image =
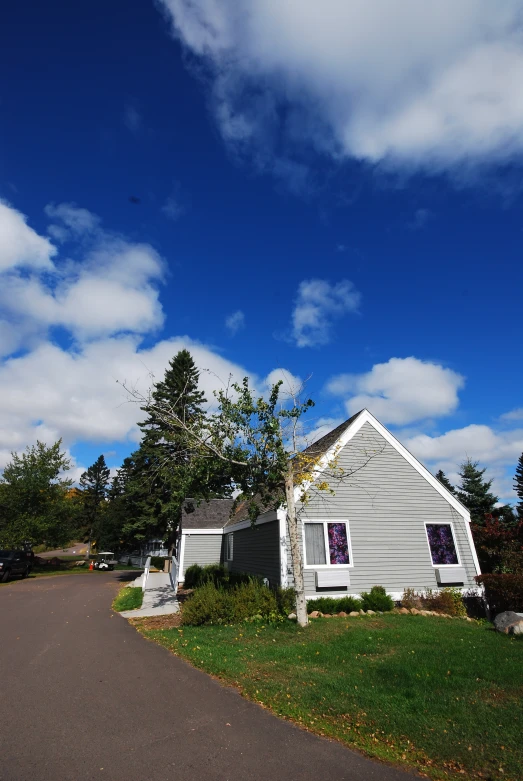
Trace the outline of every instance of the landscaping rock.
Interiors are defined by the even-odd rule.
[[[415,615],[419,615],[421,611],[415,608],[411,608],[410,611],[411,614]]]
[[[367,615],[376,615],[375,611],[371,610],[367,610]]]
[[[361,609],[360,608],[359,615],[363,615],[362,616],[366,615],[365,611]]]
[[[323,614],[323,617],[327,618],[331,618],[332,616],[332,614]]]
[[[312,612],[309,615],[310,618],[316,618],[320,617],[321,613],[318,611],[316,610]]]
[[[494,624],[496,631],[506,634],[523,634],[523,618],[514,611],[506,611],[497,615],[494,620]]]
[[[420,610],[419,613],[421,615],[426,616],[430,616],[432,615],[431,611],[424,610]]]
[[[349,614],[350,617],[359,617],[360,614],[356,611],[351,611]]]
[[[337,615],[337,616],[342,617],[347,617],[348,614],[346,612],[342,611],[340,611]]]
[[[295,613],[291,613],[288,615],[288,619],[291,620],[295,620],[297,617]]]
[[[401,608],[397,611],[401,614],[406,615],[410,613],[409,609],[405,608]]]

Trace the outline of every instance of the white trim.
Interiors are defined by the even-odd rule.
[[[248,528],[252,526],[257,526],[266,523],[278,520],[278,511],[271,510],[264,513],[257,518],[253,525],[250,519],[249,519],[226,526],[224,526],[223,531],[225,533],[233,532]]]
[[[428,549],[429,547],[429,554],[431,563],[434,569],[462,567],[461,558],[453,523],[452,521],[424,521]],[[454,545],[458,560],[458,564],[434,564],[427,531],[427,525],[445,525],[450,526],[453,539]]]
[[[313,570],[328,570],[340,568],[350,568],[354,567],[354,563],[352,551],[349,520],[347,518],[339,519],[335,518],[319,519],[315,519],[301,518],[302,528],[303,563],[304,569]],[[327,523],[344,523],[346,528],[348,548],[350,564],[326,564],[322,565],[314,564],[307,565],[305,537],[305,529],[304,527],[306,523],[320,523],[324,525],[324,531],[325,551],[326,559],[329,555],[329,551],[327,527]]]
[[[321,458],[311,480],[295,488],[295,501],[299,501],[302,493],[308,489],[335,456],[359,431],[367,422],[371,424],[395,450],[403,456],[419,474],[427,480],[457,511],[466,521],[470,522],[470,513],[453,494],[416,459],[368,410],[364,408],[355,419],[345,430],[338,439]]]
[[[479,562],[471,530],[470,521],[465,524],[465,529],[467,537],[471,551],[475,568],[478,576],[481,572],[481,571]]]
[[[178,577],[178,582],[183,582],[185,573],[184,570],[184,562],[185,550],[186,538],[182,532],[182,537],[180,549],[180,557]]]
[[[201,535],[207,534],[207,535],[211,534],[222,535],[224,532],[223,528],[211,528],[207,529],[182,529],[182,536]]]
[[[287,516],[286,511],[281,507],[277,512],[277,516],[279,523],[280,555],[280,585],[283,589],[288,587],[287,558],[286,534],[287,532]]]

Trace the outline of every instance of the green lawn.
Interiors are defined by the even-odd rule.
[[[371,756],[418,769],[433,778],[521,779],[523,766],[523,641],[494,633],[489,625],[448,619],[388,614],[377,617],[317,619],[302,631],[292,622],[274,625],[210,626],[160,630],[141,629],[144,635],[162,644],[200,668],[240,688],[247,697],[314,732],[337,739]]]
[[[143,592],[141,588],[135,587],[123,587],[114,599],[112,606],[115,611],[119,612],[136,609],[142,607],[143,597]]]

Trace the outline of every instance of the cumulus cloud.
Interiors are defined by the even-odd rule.
[[[331,338],[332,322],[348,313],[354,313],[359,310],[361,295],[350,281],[346,280],[333,284],[325,280],[313,279],[302,281],[299,286],[294,310],[292,316],[292,337],[298,347],[314,347],[327,344]]]
[[[54,267],[52,259],[56,254],[57,250],[47,238],[41,236],[28,226],[26,217],[4,201],[0,200],[0,273],[16,268],[34,269],[42,271],[51,271]]]
[[[522,408],[518,408],[505,413],[500,416],[500,420],[505,421],[519,421],[519,420],[523,421],[523,406]]]
[[[225,323],[226,327],[230,334],[234,336],[237,332],[245,327],[245,315],[241,310],[237,310],[226,318]]]
[[[312,148],[336,161],[347,156],[374,163],[386,161],[392,167],[419,167],[433,171],[520,158],[523,148],[523,29],[520,0],[506,0],[502,5],[486,0],[445,0],[428,4],[413,0],[376,0],[370,4],[365,0],[329,0],[325,3],[306,0],[160,0],[175,36],[208,70],[214,115],[224,139],[238,152],[248,151],[259,166],[268,167],[267,157],[272,153],[272,168],[301,166],[295,156],[301,148]],[[293,147],[295,159],[275,151]]]
[[[455,485],[459,484],[458,468],[461,463],[467,459],[480,462],[481,467],[487,467],[486,477],[493,480],[493,490],[505,501],[515,502],[515,495],[512,484],[512,479],[518,459],[523,450],[523,428],[506,431],[498,431],[486,425],[470,425],[463,428],[451,430],[443,434],[432,436],[425,434],[418,434],[404,440],[405,446],[424,463],[432,467],[433,472],[442,469]]]
[[[293,374],[287,370],[282,368],[278,368],[271,371],[267,376],[265,380],[265,383],[269,389],[278,382],[282,382],[281,388],[281,392],[284,396],[295,397],[299,395],[304,387],[304,383],[301,377]]]
[[[348,413],[351,415],[363,408],[368,408],[381,422],[403,425],[417,421],[451,414],[458,406],[458,392],[464,385],[464,378],[457,373],[438,364],[420,360],[414,357],[406,358],[391,358],[388,362],[374,365],[369,373],[357,374],[342,374],[334,377],[327,383],[327,390],[335,395],[348,397],[345,402]]]
[[[9,321],[0,330],[0,342],[6,355],[39,332],[44,338],[50,327],[60,326],[69,330],[75,338],[81,340],[127,331],[147,333],[163,325],[163,314],[159,299],[158,285],[164,274],[164,263],[154,248],[146,244],[133,243],[101,229],[99,217],[70,203],[46,206],[46,214],[56,220],[54,224],[62,233],[62,239],[82,239],[80,259],[51,262],[50,257],[56,254],[56,248],[26,225],[25,218],[13,209],[4,207],[7,218],[0,222],[0,247],[9,242],[13,234],[12,225],[26,232],[18,243],[17,263],[0,275],[0,305]]]

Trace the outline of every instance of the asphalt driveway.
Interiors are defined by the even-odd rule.
[[[282,721],[153,644],[144,640],[124,619],[112,612],[110,605],[122,573],[116,572],[91,576],[60,577],[17,582],[0,588],[0,706],[0,781],[82,781],[93,778],[114,781],[150,781],[157,778],[185,781],[342,781],[405,781],[413,776],[366,759],[335,743],[309,734]]]

